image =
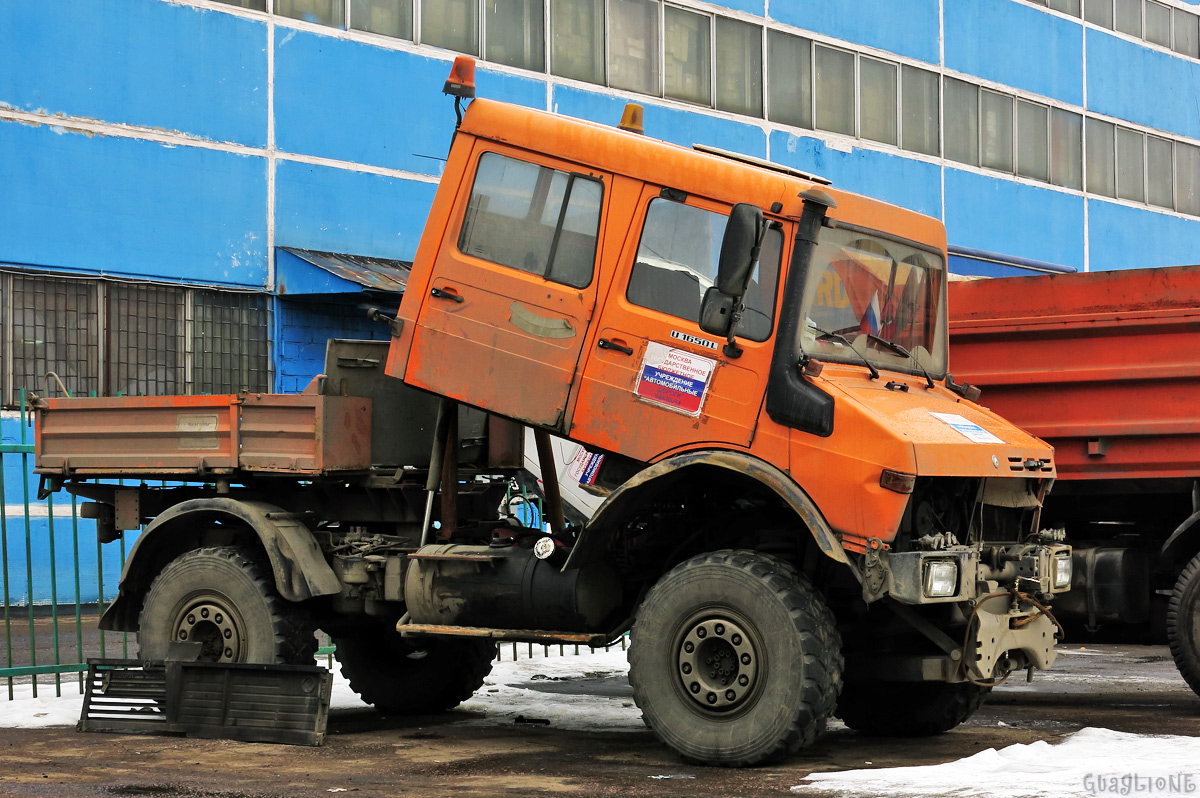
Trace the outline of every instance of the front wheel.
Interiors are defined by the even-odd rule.
[[[839,637],[831,612],[805,577],[779,559],[751,551],[719,551],[689,559],[668,572],[650,591],[637,614],[631,635],[629,679],[647,724],[663,742],[689,760],[710,765],[751,766],[776,761],[815,741],[833,711],[841,682],[842,662]]]
[[[210,547],[186,552],[167,565],[153,581],[142,605],[137,636],[141,661],[165,661],[171,641],[200,643],[199,661],[208,662],[313,665],[317,646],[310,614],[279,596],[269,576],[247,552],[237,547]]]
[[[1168,604],[1167,619],[1167,632],[1169,647],[1178,670],[1193,691],[1200,696],[1200,555],[1196,555],[1183,570],[1177,581]]]
[[[990,688],[969,683],[923,682],[846,682],[834,713],[850,728],[868,735],[903,737],[931,736],[948,731],[962,723],[980,707],[990,692]]]

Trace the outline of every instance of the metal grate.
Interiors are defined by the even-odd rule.
[[[167,395],[183,393],[186,389],[185,350],[185,290],[174,287],[117,283],[110,286],[108,300],[109,340],[107,393],[120,396]]]
[[[100,391],[100,329],[98,285],[90,282],[44,277],[12,275],[9,307],[12,331],[9,352],[13,377],[11,394],[4,399],[10,405],[21,388],[39,394],[62,395],[56,383],[47,387],[46,373],[52,371],[58,374],[72,395],[89,395]]]
[[[267,296],[256,294],[240,294],[196,290],[194,294],[194,318],[191,336],[193,358],[192,375],[192,393],[235,393],[243,390],[265,392],[270,388],[270,366],[268,349],[269,311]]]

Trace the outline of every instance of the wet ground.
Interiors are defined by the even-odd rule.
[[[1040,674],[1035,682],[1005,685],[968,723],[940,737],[915,740],[867,738],[836,724],[817,744],[779,766],[742,771],[685,766],[646,731],[570,731],[533,725],[479,725],[471,713],[460,711],[433,717],[387,720],[368,710],[332,711],[326,745],[312,748],[159,737],[76,733],[71,729],[0,729],[0,796],[210,796],[224,798],[328,796],[344,792],[362,796],[493,796],[563,793],[585,796],[739,796],[784,795],[809,772],[945,762],[989,748],[1042,740],[1055,741],[1080,728],[1091,726],[1140,733],[1200,736],[1200,702],[1177,674],[1164,646],[1097,645],[1084,648],[1065,646],[1055,672]],[[568,700],[572,694],[632,695],[623,679],[582,679],[528,684],[545,692],[546,702]]]

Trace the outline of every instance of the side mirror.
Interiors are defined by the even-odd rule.
[[[748,203],[738,203],[732,208],[723,238],[720,253],[716,286],[722,294],[738,298],[744,291],[757,257],[757,248],[760,244],[764,220],[763,212],[759,207]]]
[[[699,319],[699,325],[702,331],[715,336],[725,337],[730,330],[734,309],[734,297],[724,294],[716,285],[706,289],[701,305]]]

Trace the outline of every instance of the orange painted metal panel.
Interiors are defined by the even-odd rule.
[[[48,399],[38,417],[36,465],[39,473],[84,476],[161,476],[179,479],[203,479],[244,470],[309,476],[329,472],[366,469],[370,464],[370,398],[259,394],[242,395]]]
[[[983,387],[982,403],[1054,445],[1061,479],[1166,478],[1200,476],[1200,274],[1200,265],[1169,268],[995,279],[950,284],[951,364],[954,375]]]

